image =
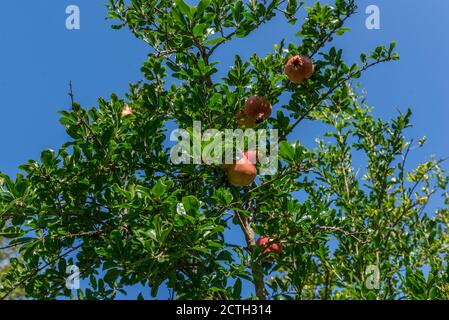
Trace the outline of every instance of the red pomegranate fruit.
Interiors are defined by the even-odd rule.
[[[261,236],[256,242],[259,247],[263,250],[263,253],[266,253],[273,252],[279,255],[280,254],[282,253],[282,247],[280,243],[272,242],[272,243],[268,245],[272,240],[273,242],[273,240],[265,236]]]
[[[288,61],[284,68],[285,73],[291,82],[298,84],[309,78],[313,75],[314,71],[314,67],[313,63],[311,59],[305,56],[301,55],[296,55],[288,60]]]
[[[244,106],[244,114],[250,119],[254,120],[255,123],[258,124],[269,118],[272,112],[272,108],[271,103],[264,97],[255,95],[250,97],[249,97]]]

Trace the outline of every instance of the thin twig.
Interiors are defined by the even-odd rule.
[[[360,234],[364,234],[367,232],[349,232],[342,229],[338,227],[330,226],[323,226],[319,225],[315,227],[317,228],[317,229],[325,231],[332,231],[340,233],[348,237],[352,237],[358,241],[359,242],[363,242],[363,241],[355,235]]]

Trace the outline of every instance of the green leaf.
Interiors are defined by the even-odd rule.
[[[199,201],[196,197],[192,196],[186,196],[182,198],[182,202],[185,210],[187,214],[191,216],[195,216],[199,215],[200,202]]]
[[[153,298],[157,296],[158,291],[159,287],[159,285],[153,285],[151,289],[151,295]]]
[[[371,291],[369,291],[367,295],[367,300],[377,300],[377,296],[375,292]]]
[[[214,197],[220,204],[227,205],[231,204],[233,199],[233,196],[229,190],[224,188],[220,188],[220,189],[214,191]]]
[[[209,254],[209,250],[205,248],[197,246],[192,247],[191,249],[205,254]]]
[[[290,144],[286,141],[282,141],[280,144],[279,149],[279,153],[281,157],[282,158],[287,161],[289,162],[293,162],[295,157],[295,148]]]
[[[243,2],[239,0],[234,5],[233,12],[232,10],[234,20],[238,25],[242,20],[243,16],[244,8]]]
[[[347,32],[351,30],[349,27],[343,27],[345,28],[341,28],[336,31],[336,35],[340,36]]]
[[[119,269],[113,268],[115,269],[109,269],[105,275],[103,279],[109,286],[113,287],[118,277],[120,276],[121,272]]]
[[[216,259],[219,260],[228,261],[232,261],[233,259],[232,255],[229,251],[223,250],[225,251],[221,251],[218,255]]]
[[[212,0],[201,0],[198,5],[197,7],[196,14],[197,17],[204,12],[205,9],[210,5],[211,1]]]
[[[189,17],[192,17],[191,7],[183,0],[174,0],[174,2],[178,8],[180,12]]]
[[[233,289],[233,298],[235,299],[239,299],[241,298],[242,282],[240,278],[238,278],[235,282]]]
[[[195,37],[199,37],[204,35],[206,30],[208,26],[205,24],[197,24],[199,25],[195,25],[195,27],[193,29],[193,34]]]
[[[225,41],[227,40],[223,37],[216,37],[218,38],[214,38],[209,40],[204,44],[209,45],[213,45],[217,43],[220,43]]]
[[[148,237],[152,239],[152,240],[159,241],[158,235],[157,234],[155,230],[153,229],[151,229],[147,231],[146,234]]]
[[[41,152],[41,162],[44,167],[51,167],[53,164],[54,152],[52,149],[48,149]]]
[[[167,189],[167,186],[161,181],[163,180],[159,180],[153,187],[151,190],[151,192],[155,197],[160,198],[164,195]]]

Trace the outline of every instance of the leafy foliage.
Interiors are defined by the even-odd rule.
[[[433,159],[409,170],[407,160],[409,153],[424,144],[406,140],[403,133],[410,125],[410,111],[389,121],[375,118],[354,83],[364,71],[380,63],[399,59],[393,44],[361,54],[359,63],[347,64],[342,58],[342,51],[330,45],[334,37],[349,32],[344,22],[355,13],[356,6],[353,0],[336,0],[333,6],[316,3],[304,8],[304,1],[266,0],[260,1],[200,0],[194,6],[182,0],[130,0],[109,0],[109,17],[120,21],[114,28],[126,27],[153,49],[141,68],[147,81],[132,84],[125,99],[112,94],[109,100],[99,99],[98,107],[87,110],[72,100],[71,110],[61,111],[61,121],[71,139],[57,151],[44,150],[39,160],[20,165],[21,172],[14,180],[2,173],[0,177],[0,234],[19,249],[20,259],[11,259],[11,267],[1,279],[0,293],[4,299],[18,287],[23,287],[30,298],[75,297],[65,286],[66,266],[76,264],[89,286],[78,290],[77,297],[88,299],[112,299],[127,286],[141,284],[149,288],[154,298],[164,283],[178,299],[242,299],[242,283],[246,280],[255,284],[253,299],[449,299],[448,235],[449,212],[446,206],[430,216],[426,208],[432,196],[443,195],[448,204],[447,177],[441,168],[441,160]],[[168,122],[175,121],[178,127],[190,130],[194,121],[202,121],[203,128],[235,128],[235,115],[249,96],[262,93],[276,106],[277,114],[258,128],[277,128],[281,136],[279,170],[271,176],[260,177],[258,183],[242,188],[232,187],[226,181],[222,168],[216,165],[175,165],[170,162],[166,139]],[[221,64],[213,59],[216,49],[229,43],[232,39],[245,37],[279,13],[295,25],[298,10],[307,10],[308,17],[299,29],[300,45],[281,40],[272,53],[262,57],[255,54],[246,62],[237,54],[234,65],[223,79],[215,79]],[[314,59],[316,70],[312,78],[298,86],[289,82],[282,70],[289,56],[303,53]],[[289,137],[304,120],[324,124],[327,132],[317,139],[317,147],[310,149],[297,142],[288,142]],[[262,252],[255,244],[256,235],[265,235],[282,244],[285,251],[279,256]],[[248,246],[230,244],[224,233],[234,223],[241,228]],[[380,273],[379,286],[373,289],[366,285],[369,266],[376,266]],[[125,118],[121,114],[125,105],[132,106],[133,113]],[[354,157],[366,160],[357,171]],[[281,105],[281,94],[289,94],[288,104]]]
[[[8,245],[4,245],[5,241],[0,237],[0,278],[1,280],[5,274],[7,276],[8,270],[9,272],[11,267],[10,264],[11,260],[17,259],[17,255],[15,251],[15,247],[13,244],[12,246]],[[11,300],[23,299],[25,295],[21,287],[16,288],[5,298]]]

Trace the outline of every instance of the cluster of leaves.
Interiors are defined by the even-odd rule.
[[[44,150],[40,159],[20,166],[22,173],[14,179],[0,174],[0,236],[8,238],[7,245],[19,247],[20,259],[11,259],[11,268],[0,280],[0,297],[5,298],[21,286],[31,298],[54,298],[74,295],[66,286],[67,266],[76,264],[88,285],[77,291],[77,298],[112,299],[127,286],[142,283],[155,297],[163,283],[170,289],[171,297],[191,299],[240,299],[243,280],[255,283],[255,298],[290,299],[312,298],[335,299],[449,298],[449,270],[447,266],[449,210],[441,208],[434,217],[427,214],[426,206],[434,194],[443,194],[448,204],[447,179],[439,160],[426,161],[413,170],[407,169],[407,156],[417,146],[404,138],[403,131],[410,126],[410,111],[388,122],[374,118],[370,110],[358,96],[352,81],[359,78],[364,71],[380,63],[399,59],[392,43],[389,48],[382,46],[360,57],[360,62],[349,65],[342,60],[342,51],[326,45],[349,30],[343,23],[357,10],[353,0],[335,0],[335,6],[316,4],[305,8],[308,16],[296,35],[302,40],[300,45],[280,41],[273,52],[261,57],[255,54],[246,62],[238,54],[226,77],[216,80],[220,62],[213,60],[216,49],[238,37],[245,37],[280,12],[293,25],[305,2],[280,0],[260,1],[201,0],[195,7],[182,0],[130,0],[109,0],[109,17],[121,21],[115,28],[127,27],[154,50],[141,68],[147,81],[132,84],[124,100],[114,95],[107,101],[100,98],[98,108],[85,110],[73,100],[70,111],[61,111],[61,121],[71,139],[57,151]],[[277,128],[281,136],[279,169],[274,175],[261,177],[254,185],[243,188],[232,187],[227,183],[222,168],[212,165],[175,165],[170,162],[166,128],[172,120],[181,128],[190,128],[194,121],[202,121],[203,128],[226,129],[235,127],[235,115],[247,98],[254,93],[266,96],[277,109],[275,116],[259,127]],[[282,71],[286,60],[295,54],[306,54],[315,60],[316,72],[312,78],[298,86],[289,82]],[[305,120],[325,124],[330,131],[317,138],[317,148],[309,149],[296,142],[288,143],[288,137]],[[284,245],[283,255],[269,257],[254,245],[256,235],[265,235]],[[246,247],[230,243],[224,232],[233,222],[240,227],[247,242]],[[365,272],[373,264],[380,272],[380,284],[373,289],[365,283],[371,276]],[[366,160],[361,172],[356,172],[353,161],[354,154]],[[121,112],[126,104],[132,107],[134,114],[123,117]],[[281,96],[289,93],[288,103],[280,106]]]
[[[13,259],[17,259],[17,255],[16,253],[15,246],[6,245],[7,240],[5,242],[0,236],[0,280],[3,275],[7,274],[11,267],[10,260]],[[11,294],[5,299],[11,300],[24,299],[24,293],[22,288],[17,288],[11,292]]]

